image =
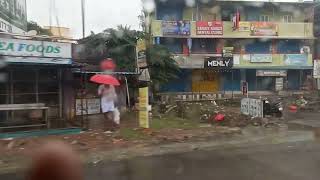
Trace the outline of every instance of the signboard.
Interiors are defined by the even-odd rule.
[[[207,68],[214,68],[218,69],[231,68],[233,67],[233,58],[231,57],[207,57],[206,59],[205,57],[204,63],[204,67]]]
[[[72,60],[71,59],[53,58],[47,58],[29,57],[3,57],[4,61],[8,63],[31,63],[48,64],[72,64]]]
[[[195,55],[191,55],[193,56],[175,56],[173,57],[176,62],[180,68],[192,69],[197,68],[199,69],[204,68],[204,62],[202,54],[201,56]]]
[[[252,36],[278,36],[278,25],[276,23],[266,22],[252,22],[251,25],[250,31]]]
[[[269,77],[286,77],[287,75],[287,71],[285,70],[257,70],[256,72],[256,76]]]
[[[284,78],[276,78],[275,86],[275,90],[278,91],[282,91],[283,90],[284,82]]]
[[[223,35],[223,22],[221,21],[197,21],[196,24],[196,34],[199,35]]]
[[[59,43],[55,42],[39,41],[24,40],[16,39],[8,39],[0,38],[0,54],[3,55],[19,56],[36,57],[42,57],[63,58],[70,58],[72,57],[71,48],[71,44],[69,43]]]
[[[96,98],[97,99],[76,99],[76,115],[84,115],[89,114],[87,115],[97,114],[101,113],[100,102],[101,102],[100,99]],[[82,114],[81,112],[82,109]]]
[[[147,67],[146,54],[146,43],[144,39],[139,39],[137,42],[136,50],[137,58],[137,63],[139,68],[142,68]]]
[[[241,21],[239,22],[239,26],[238,30],[242,32],[249,32],[250,30],[251,23],[249,22]]]
[[[308,56],[305,54],[284,54],[284,61],[286,65],[291,66],[308,66]]]
[[[149,103],[148,97],[149,99],[148,91],[148,87],[143,87],[145,88],[139,88],[139,126],[143,128],[149,128],[149,113],[148,109]]]
[[[320,79],[320,60],[314,60],[314,70],[313,75],[314,73],[314,78]]]
[[[223,57],[233,57],[233,55],[234,47],[223,47]]]
[[[272,63],[272,54],[251,54],[250,61],[250,62],[255,63]]]
[[[263,104],[262,100],[258,99],[247,98],[243,98],[241,101],[241,113],[246,114],[244,115],[249,115],[253,117],[263,117]]]
[[[26,4],[26,0],[1,0],[0,3],[0,30],[5,32],[14,33],[21,33],[27,30],[27,21]]]
[[[162,29],[163,35],[174,35],[185,36],[189,36],[191,31],[191,26],[190,21],[162,21]]]

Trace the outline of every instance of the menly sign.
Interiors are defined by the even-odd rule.
[[[43,57],[64,58],[70,58],[72,57],[71,50],[71,44],[67,43],[59,43],[55,42],[39,41],[24,40],[16,39],[6,39],[0,38],[0,55],[15,56],[39,57]]]
[[[228,68],[232,68],[233,66],[233,58],[231,57],[207,57],[206,59],[205,57],[204,67],[207,68],[223,69]]]

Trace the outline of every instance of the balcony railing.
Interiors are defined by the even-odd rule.
[[[191,28],[190,35],[164,35],[162,27],[162,20],[153,20],[151,25],[152,27],[152,32],[153,36],[158,37],[180,37],[203,38],[269,38],[278,39],[276,38],[283,39],[314,39],[313,30],[313,23],[299,23],[301,22],[294,23],[289,23],[275,22],[272,24],[276,24],[276,31],[277,31],[276,35],[269,36],[267,35],[254,35],[251,31],[250,25],[247,30],[248,31],[233,30],[233,23],[229,21],[223,21],[223,26],[222,35],[201,35],[197,34],[197,30],[196,21],[190,21]],[[247,22],[248,25],[253,22]],[[260,22],[255,22],[258,23]]]

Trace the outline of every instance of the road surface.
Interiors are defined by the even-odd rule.
[[[251,180],[255,179],[260,180],[312,180],[319,179],[320,175],[320,143],[316,142],[297,142],[295,143],[289,143],[274,145],[264,145],[241,148],[221,148],[209,151],[194,151],[186,153],[147,157],[142,157],[124,161],[116,162],[101,162],[94,165],[87,165],[85,173],[86,179],[95,180],[168,180],[196,180]],[[21,180],[23,176],[22,174],[17,175],[10,174],[6,175],[0,175],[0,179],[13,180]]]

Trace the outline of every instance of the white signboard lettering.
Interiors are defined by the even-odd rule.
[[[76,99],[76,115],[86,115],[99,114],[101,112],[100,103],[100,99]],[[82,109],[82,114],[81,112]]]
[[[314,78],[320,79],[320,60],[314,60],[314,72],[313,75],[314,73]]]
[[[243,98],[241,101],[241,112],[246,115],[249,115],[255,117],[263,117],[263,104],[262,100],[258,99],[247,98]]]
[[[71,48],[71,44],[67,43],[59,43],[55,42],[39,41],[24,40],[14,39],[8,39],[0,38],[0,54],[2,55],[17,56],[26,56],[31,57],[29,56],[38,57],[47,57],[66,58],[70,58],[72,57]]]

